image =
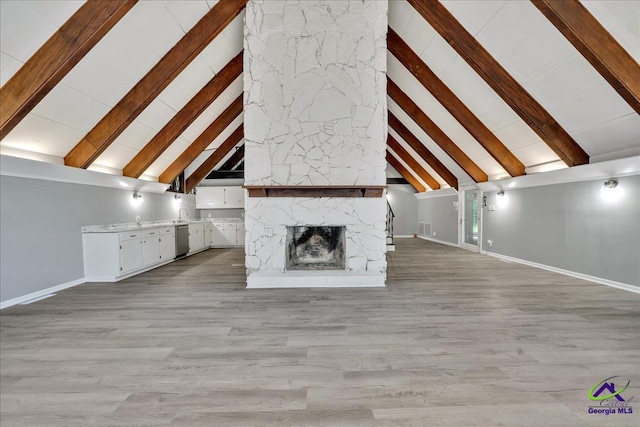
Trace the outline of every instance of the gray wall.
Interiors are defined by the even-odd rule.
[[[138,214],[143,221],[147,221],[177,218],[178,209],[173,205],[173,194],[142,193],[144,202],[136,207],[131,203],[133,191],[4,176],[0,178],[0,276],[0,300],[4,301],[84,277],[81,232],[82,225],[133,222]],[[194,195],[182,195],[182,207],[189,209],[189,218],[197,218]]]
[[[390,197],[389,202],[394,213],[394,235],[413,235],[417,233],[417,223],[418,201],[415,196],[415,192],[410,185],[389,185],[387,192]]]
[[[458,201],[458,195],[449,195],[451,196],[434,197],[418,200],[418,222],[424,222],[431,223],[431,231],[436,233],[435,239],[458,245],[458,212],[454,206],[454,202]]]
[[[497,206],[495,211],[484,210],[483,248],[487,251],[632,285],[640,286],[640,270],[638,256],[640,252],[640,176],[618,178],[623,197],[615,202],[607,202],[603,200],[601,188],[604,180],[591,181],[505,191],[506,207]],[[488,205],[496,204],[496,193],[486,193]],[[493,241],[493,246],[488,248],[487,239]]]

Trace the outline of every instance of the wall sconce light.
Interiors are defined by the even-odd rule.
[[[623,193],[623,189],[618,186],[618,181],[612,178],[605,181],[601,189],[601,195],[605,202],[614,202],[618,200],[622,197]]]
[[[134,206],[136,206],[140,205],[143,201],[143,196],[140,194],[136,192],[134,192],[132,202]]]
[[[175,194],[173,199],[173,203],[176,208],[177,208],[181,205],[182,199],[181,201],[181,196],[177,194]]]
[[[506,207],[508,203],[508,199],[504,191],[502,190],[496,194],[496,202],[498,207],[502,208]]]

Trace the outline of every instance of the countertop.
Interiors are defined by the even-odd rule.
[[[203,219],[212,223],[236,223],[245,222],[244,218],[205,218]]]
[[[123,223],[82,226],[82,233],[113,233],[125,231],[143,230],[168,226],[174,226],[183,224],[198,223],[206,223],[206,219],[195,219],[191,220],[184,220],[182,221],[174,220],[147,221],[139,223]]]

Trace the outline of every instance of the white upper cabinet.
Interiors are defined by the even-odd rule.
[[[196,194],[196,209],[219,209],[240,208],[244,208],[244,190],[242,187],[237,186],[233,187],[197,187]]]

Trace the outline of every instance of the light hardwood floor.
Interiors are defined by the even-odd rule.
[[[421,240],[398,239],[396,252],[389,253],[388,288],[245,290],[242,249],[210,250],[116,284],[85,284],[31,305],[11,307],[0,312],[0,422],[1,426],[142,425],[247,426],[293,425],[380,426],[525,426],[640,425],[640,302],[639,295]],[[633,415],[589,415],[588,391],[593,385],[613,375],[632,382],[624,397],[636,396]]]

